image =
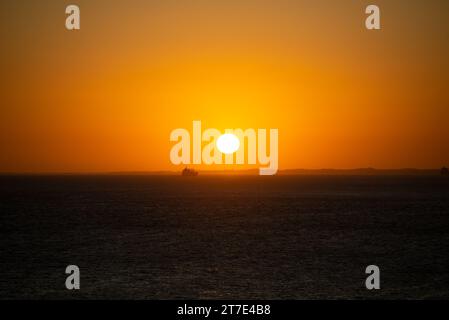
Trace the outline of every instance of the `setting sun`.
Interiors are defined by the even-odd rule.
[[[219,151],[225,154],[231,154],[235,152],[239,149],[240,145],[240,142],[236,135],[228,133],[229,134],[224,134],[220,136],[217,140],[217,147]]]

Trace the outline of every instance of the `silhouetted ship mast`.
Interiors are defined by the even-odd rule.
[[[198,172],[193,169],[190,169],[186,167],[182,172],[182,176],[197,176],[198,174]]]

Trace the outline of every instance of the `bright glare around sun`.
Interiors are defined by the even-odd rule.
[[[239,149],[240,145],[240,142],[237,136],[233,134],[229,133],[220,136],[217,140],[216,144],[219,151],[225,154],[231,154],[235,152]]]

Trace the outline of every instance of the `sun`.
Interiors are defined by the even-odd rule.
[[[229,133],[220,136],[217,140],[216,144],[219,151],[225,154],[231,154],[235,152],[239,149],[240,145],[240,142],[237,136],[233,134]]]

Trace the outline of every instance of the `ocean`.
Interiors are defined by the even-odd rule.
[[[67,175],[55,176],[0,176],[0,299],[449,299],[449,178],[440,176],[205,176],[192,177],[136,175]],[[65,288],[65,267],[77,264],[81,273],[81,289],[70,291]],[[381,290],[366,290],[365,284],[367,265],[377,265],[380,269]]]

